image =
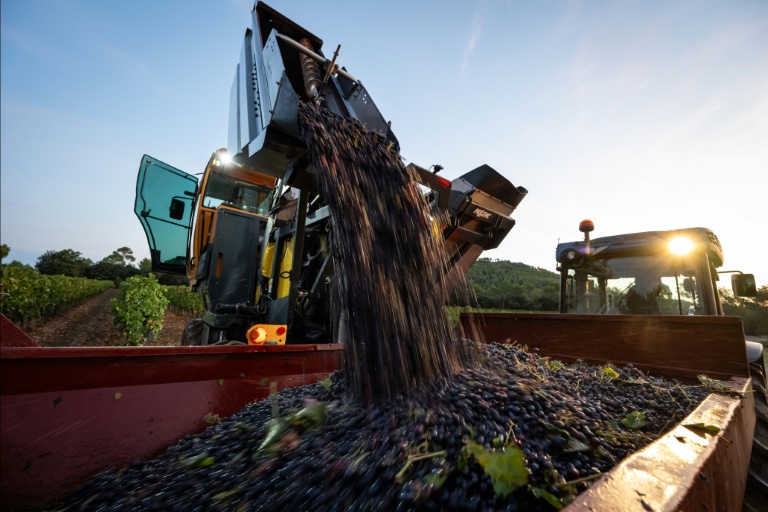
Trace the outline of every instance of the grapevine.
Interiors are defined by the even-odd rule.
[[[165,310],[169,303],[155,277],[151,273],[148,277],[134,276],[126,280],[120,287],[120,297],[111,300],[115,326],[124,334],[128,345],[139,345],[157,335],[162,328]]]

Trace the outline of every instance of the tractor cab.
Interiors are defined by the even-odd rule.
[[[594,229],[593,222],[586,220],[580,224],[580,229],[585,235],[584,241],[558,244],[556,253],[560,278],[560,313],[584,314],[682,315],[722,315],[723,311],[717,289],[718,270],[723,264],[722,248],[715,234],[707,228],[695,228],[637,233],[590,239],[589,233]],[[735,296],[756,296],[754,275],[737,273],[731,277]]]

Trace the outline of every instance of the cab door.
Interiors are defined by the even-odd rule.
[[[186,275],[188,239],[191,227],[190,221],[198,184],[197,178],[164,163],[148,155],[143,155],[138,175],[135,206],[134,210],[144,229],[150,248],[152,271]]]

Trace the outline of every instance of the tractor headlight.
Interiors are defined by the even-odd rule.
[[[690,253],[694,247],[694,243],[688,238],[684,237],[676,237],[671,239],[668,245],[670,252],[677,255],[686,255]]]
[[[576,267],[580,266],[583,261],[583,257],[577,249],[569,249],[561,253],[561,261],[565,264],[571,267]]]

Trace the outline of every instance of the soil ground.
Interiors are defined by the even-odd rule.
[[[118,289],[110,289],[73,307],[61,315],[51,319],[39,321],[30,326],[24,326],[23,330],[43,347],[84,347],[115,346],[124,344],[124,339],[114,326],[110,300],[120,295]],[[182,331],[186,323],[194,315],[176,313],[168,309],[165,314],[163,328],[155,339],[145,343],[144,346],[178,346]]]

